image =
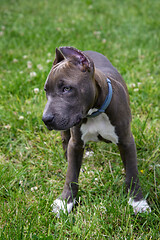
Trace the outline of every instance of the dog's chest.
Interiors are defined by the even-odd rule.
[[[101,113],[99,116],[92,118],[88,118],[86,123],[82,124],[81,129],[80,127],[82,135],[81,138],[85,145],[87,141],[99,141],[100,137],[106,140],[116,144],[118,143],[118,137],[115,132],[115,128],[110,122],[108,117],[105,113]]]

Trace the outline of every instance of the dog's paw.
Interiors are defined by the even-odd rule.
[[[57,217],[59,218],[60,217],[60,213],[61,211],[66,214],[66,213],[70,213],[71,212],[73,207],[75,204],[75,199],[73,199],[73,202],[67,203],[67,201],[59,199],[56,199],[51,206],[52,208],[52,212],[57,213]]]
[[[128,204],[132,206],[133,208],[133,210],[135,214],[145,212],[150,213],[151,211],[151,209],[148,204],[146,200],[143,199],[139,201],[135,201],[134,199],[130,198],[129,199]]]

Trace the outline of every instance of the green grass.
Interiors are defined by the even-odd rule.
[[[0,5],[0,126],[0,145],[1,149],[0,156],[0,235],[1,239],[119,239],[160,239],[160,173],[159,130],[160,124],[159,120],[160,58],[160,21],[159,14],[160,4],[159,0],[138,0],[130,1],[124,0],[100,1],[88,0],[77,1],[73,0],[35,0],[14,1],[10,0],[1,0]],[[125,191],[123,167],[116,146],[102,143],[95,144],[91,143],[87,146],[95,152],[92,157],[84,159],[79,181],[80,187],[77,199],[78,205],[69,216],[63,215],[58,220],[51,211],[51,203],[62,192],[67,164],[62,151],[60,133],[47,131],[41,120],[42,114],[46,101],[43,89],[44,83],[53,61],[55,48],[64,45],[77,47],[82,50],[93,50],[98,51],[106,55],[120,72],[126,81],[129,90],[133,117],[132,128],[138,151],[138,165],[140,173],[140,179],[144,194],[147,198],[152,210],[151,214],[139,214],[135,216],[127,203],[128,196]],[[32,61],[32,68],[27,67],[28,61]],[[31,72],[36,72],[36,76],[30,76]],[[35,93],[34,88],[39,88],[39,92]]]

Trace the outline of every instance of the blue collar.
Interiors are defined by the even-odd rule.
[[[106,80],[108,84],[108,94],[104,102],[100,108],[101,109],[99,109],[91,114],[92,115],[87,115],[87,118],[90,118],[95,117],[102,113],[104,113],[107,108],[109,105],[111,101],[112,97],[112,87],[111,82],[109,78],[106,79]]]

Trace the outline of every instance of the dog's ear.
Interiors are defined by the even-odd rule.
[[[60,51],[61,51],[65,58],[67,58],[72,61],[75,65],[77,65],[81,71],[85,72],[86,71],[91,71],[91,68],[92,70],[94,64],[93,63],[84,53],[77,49],[72,47],[60,47]]]
[[[64,57],[60,50],[57,48],[56,49],[56,55],[55,59],[53,63],[53,65],[55,65],[60,62],[64,60]]]

